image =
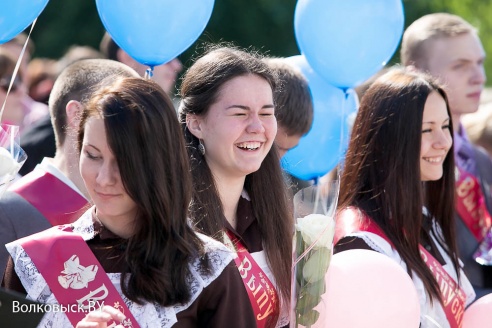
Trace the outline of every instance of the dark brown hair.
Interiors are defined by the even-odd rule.
[[[129,195],[138,206],[138,218],[134,234],[129,240],[125,253],[127,269],[121,276],[122,291],[131,300],[137,302],[144,300],[166,306],[189,301],[191,296],[187,278],[190,273],[189,262],[196,257],[200,257],[203,270],[209,270],[209,263],[201,241],[188,223],[187,216],[192,190],[192,186],[187,155],[181,129],[172,104],[168,96],[155,82],[138,78],[120,78],[116,83],[98,90],[89,101],[82,115],[78,137],[78,146],[80,152],[84,135],[84,125],[90,117],[98,117],[104,120],[108,144],[116,159],[123,184]]]
[[[421,182],[420,155],[423,113],[428,96],[433,92],[439,93],[446,102],[447,111],[450,116],[446,93],[433,79],[426,75],[409,72],[399,68],[394,68],[374,82],[364,95],[354,125],[342,175],[339,205],[341,210],[349,206],[354,206],[362,210],[378,224],[389,239],[407,266],[409,274],[413,271],[422,279],[426,290],[431,298],[441,300],[439,286],[432,273],[422,259],[419,250],[424,221],[423,206],[427,208],[430,217],[435,219],[442,229],[443,238],[435,235],[434,228],[430,231],[449,255],[459,278],[459,269],[454,221],[454,161],[452,146],[443,164],[443,176],[440,180]],[[453,132],[450,124],[451,136]]]
[[[186,115],[190,114],[202,116],[206,115],[211,105],[217,101],[221,87],[227,82],[236,77],[253,74],[265,79],[274,91],[276,87],[276,77],[266,64],[256,54],[228,47],[210,49],[207,54],[198,59],[185,74],[181,88],[180,122],[184,131],[191,164],[194,188],[193,196],[190,210],[192,219],[202,231],[220,240],[225,227],[223,208],[212,174],[203,156],[198,150],[199,140],[186,128]],[[293,225],[286,196],[286,190],[281,171],[279,156],[274,145],[262,163],[259,170],[246,176],[244,188],[250,196],[254,214],[258,220],[266,255],[280,292],[284,300],[289,300]]]

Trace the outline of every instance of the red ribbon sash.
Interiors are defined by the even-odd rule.
[[[138,324],[102,267],[81,236],[73,233],[69,225],[53,227],[42,232],[21,239],[20,243],[46,281],[62,309],[74,327],[90,311],[95,310],[104,304],[113,306],[125,314],[126,318],[122,323],[108,322],[108,327],[119,324],[128,327],[139,328]]]
[[[463,290],[458,285],[454,279],[444,270],[442,266],[425,248],[420,245],[420,251],[422,258],[433,274],[439,286],[442,296],[445,314],[450,324],[451,328],[462,328],[462,322],[465,309],[466,300],[466,296]]]
[[[487,209],[484,196],[477,178],[470,173],[458,168],[459,172],[459,178],[457,179],[456,186],[457,203],[456,208],[458,213],[466,225],[479,243],[481,242],[492,225],[492,219]]]
[[[34,170],[15,183],[10,190],[18,194],[38,210],[53,226],[71,223],[75,221],[85,212],[88,201],[78,193],[63,182],[51,174],[40,170]]]
[[[275,327],[279,314],[279,303],[277,293],[275,288],[267,276],[241,242],[233,233],[227,230],[227,235],[230,240],[226,239],[226,243],[231,242],[228,246],[233,248],[237,252],[237,256],[234,261],[238,269],[249,297],[255,315],[258,328],[264,328]]]
[[[451,328],[461,328],[466,302],[466,295],[453,278],[447,273],[439,262],[421,245],[419,245],[420,253],[422,258],[433,274],[440,288],[445,313]],[[356,210],[351,208],[343,211],[341,216],[337,220],[336,244],[340,239],[349,234],[358,231],[364,231],[373,233],[379,236],[388,242],[393,248],[393,244],[376,223],[372,220]]]

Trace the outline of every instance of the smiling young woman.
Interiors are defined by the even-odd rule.
[[[342,174],[334,253],[352,249],[369,249],[385,254],[401,265],[411,276],[419,294],[422,327],[429,327],[424,323],[431,319],[444,327],[458,327],[465,307],[473,301],[475,293],[459,264],[454,222],[454,166],[451,117],[446,95],[442,87],[433,79],[426,75],[412,72],[399,68],[393,68],[376,80],[364,95],[354,124]],[[450,294],[449,290],[457,291]]]
[[[288,324],[288,304],[289,300],[293,226],[277,150],[273,143],[277,132],[277,126],[273,93],[277,85],[276,76],[267,65],[255,54],[229,47],[213,48],[194,63],[185,74],[181,88],[180,120],[185,136],[191,162],[194,190],[189,214],[196,225],[204,232],[228,244],[238,255],[237,265],[243,279],[245,290],[249,291],[248,281],[267,281],[259,286],[266,292],[249,293],[251,306],[257,318],[257,327],[284,326]],[[251,270],[244,270],[245,263],[251,264]],[[264,304],[263,295],[268,295]],[[260,275],[268,279],[259,279]]]
[[[255,326],[255,318],[240,276],[233,260],[234,254],[218,241],[195,232],[188,219],[188,211],[192,190],[189,162],[181,129],[173,106],[168,96],[155,82],[139,78],[113,79],[110,85],[106,80],[84,106],[77,137],[80,156],[80,171],[94,206],[72,224],[53,228],[10,244],[9,248],[15,267],[9,267],[9,277],[18,276],[26,292],[37,301],[58,304],[68,309],[85,307],[87,311],[51,312],[45,315],[42,327],[61,327],[76,326],[80,328],[121,325],[135,327],[226,327],[234,320],[234,326],[246,328]]]

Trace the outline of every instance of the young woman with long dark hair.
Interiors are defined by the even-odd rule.
[[[193,64],[185,74],[181,87],[180,121],[184,131],[188,152],[190,157],[194,188],[190,211],[190,216],[203,232],[229,244],[238,251],[239,259],[235,262],[243,279],[246,290],[251,290],[250,301],[256,315],[259,327],[285,326],[288,322],[288,304],[289,300],[293,226],[277,150],[273,143],[277,132],[273,93],[277,85],[276,76],[257,54],[229,47],[221,47],[210,50]],[[260,285],[261,277],[268,277],[266,285]]]
[[[413,279],[420,298],[422,327],[426,327],[425,321],[429,318],[437,322],[443,327],[453,327],[461,321],[464,309],[475,297],[474,291],[460,266],[454,229],[454,165],[452,143],[452,124],[446,94],[438,83],[428,76],[394,68],[377,79],[365,93],[354,125],[342,173],[335,252],[358,248],[374,250],[387,255],[403,266]]]
[[[78,139],[81,174],[94,206],[71,226],[57,227],[9,245],[16,273],[30,297],[41,302],[51,304],[58,303],[70,312],[47,313],[44,319],[45,326],[64,327],[77,324],[79,328],[111,325],[114,320],[124,326],[159,327],[226,327],[234,320],[234,327],[253,327],[255,323],[249,300],[233,260],[233,253],[221,243],[194,231],[188,219],[188,211],[192,190],[189,162],[180,126],[170,99],[155,82],[138,78],[124,78],[100,89],[88,100],[81,118]],[[88,315],[78,313],[81,308],[91,311]],[[50,258],[49,265],[43,262],[42,258]],[[103,304],[102,311],[96,309]],[[6,285],[14,285],[11,280]]]

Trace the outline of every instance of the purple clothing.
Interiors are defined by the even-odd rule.
[[[456,166],[465,171],[474,175],[478,180],[485,199],[488,211],[492,214],[492,194],[491,190],[492,182],[492,162],[488,154],[479,147],[475,146],[470,142],[461,123],[454,135],[454,149]],[[492,292],[492,266],[481,265],[475,261],[475,255],[477,250],[480,245],[460,216],[457,213],[456,228],[457,245],[459,250],[460,259],[464,262],[464,271],[474,287],[478,298]]]
[[[463,170],[477,176],[477,172],[476,163],[473,146],[466,135],[465,129],[463,127],[461,122],[458,129],[454,134],[454,146],[455,162],[458,167]]]

